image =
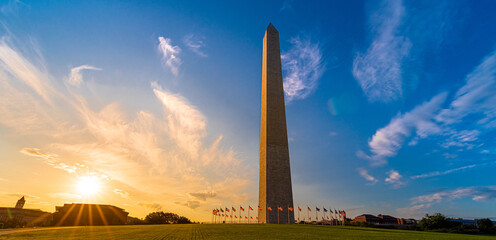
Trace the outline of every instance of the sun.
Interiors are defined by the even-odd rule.
[[[79,177],[79,181],[77,183],[77,188],[81,195],[88,197],[91,196],[98,194],[101,188],[101,184],[100,179],[96,176],[81,176],[83,177]]]

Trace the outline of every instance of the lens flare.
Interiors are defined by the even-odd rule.
[[[92,196],[96,194],[100,191],[101,187],[101,183],[99,178],[96,176],[83,176],[79,178],[77,185],[77,187],[78,191],[84,196]]]

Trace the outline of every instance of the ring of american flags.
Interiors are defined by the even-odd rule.
[[[304,207],[297,206],[296,210],[293,206],[266,206],[270,214],[277,214],[284,211],[291,212],[296,211],[295,218],[295,222],[301,224],[318,224],[339,225],[343,225],[346,220],[346,211],[334,208],[318,207],[312,208],[308,206]],[[225,207],[217,208],[212,210],[212,223],[258,223],[258,211],[254,213],[255,210],[250,206],[246,209],[242,206],[238,208],[232,206],[230,207]],[[259,205],[257,210],[263,210]]]

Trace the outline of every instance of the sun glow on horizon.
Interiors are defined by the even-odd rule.
[[[93,196],[99,193],[101,189],[101,184],[102,186],[100,179],[96,176],[82,176],[78,178],[80,179],[77,183],[77,189],[82,196],[87,197]]]

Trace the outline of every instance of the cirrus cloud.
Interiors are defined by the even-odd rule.
[[[464,198],[470,198],[475,201],[492,201],[496,200],[496,186],[479,186],[475,187],[463,187],[452,190],[446,191],[439,191],[431,194],[423,195],[411,198],[411,203],[413,204],[424,203],[441,202]]]
[[[158,49],[159,51],[162,55],[162,59],[165,65],[170,69],[173,74],[177,76],[179,72],[179,67],[181,66],[182,62],[182,60],[177,56],[181,53],[181,48],[178,46],[174,46],[170,43],[173,41],[169,38],[165,38],[161,36],[159,37],[158,38],[159,42]]]
[[[199,37],[194,34],[188,34],[190,35],[186,35],[183,39],[184,44],[193,52],[197,54],[198,56],[203,57],[208,57],[208,55],[201,49],[205,47],[205,44],[201,37]]]
[[[414,131],[418,138],[423,138],[433,134],[440,133],[442,130],[433,119],[436,114],[445,100],[447,95],[445,92],[437,95],[430,100],[423,103],[407,113],[399,114],[394,118],[390,122],[387,126],[377,130],[373,137],[369,140],[368,144],[372,153],[370,156],[360,151],[358,156],[369,160],[373,166],[379,166],[387,163],[387,158],[395,156],[407,137],[410,137]]]
[[[83,81],[83,79],[81,71],[84,70],[102,70],[102,69],[88,65],[83,65],[78,67],[72,68],[70,74],[68,78],[68,83],[75,86],[79,86]]]
[[[285,93],[287,97],[287,102],[298,99],[303,99],[313,92],[317,85],[320,78],[325,70],[325,65],[319,43],[312,43],[309,38],[295,37],[289,41],[292,45],[289,50],[281,55],[282,67],[286,74],[285,75],[283,84]]]
[[[419,139],[426,138],[433,135],[440,135],[446,139],[439,144],[445,148],[457,147],[460,148],[471,149],[482,145],[477,142],[483,130],[492,129],[496,128],[496,50],[487,55],[482,61],[472,72],[467,75],[465,84],[457,91],[455,96],[449,103],[449,107],[443,109],[442,105],[447,97],[447,93],[441,93],[434,97],[429,101],[417,106],[409,112],[403,114],[399,114],[391,120],[389,124],[382,128],[378,129],[368,143],[372,154],[368,155],[361,151],[356,154],[360,157],[369,160],[373,166],[383,165],[387,163],[387,158],[394,157],[402,146],[406,138],[410,137],[415,131],[415,135],[409,143],[409,145],[416,145]],[[468,116],[472,116],[471,122],[475,122],[480,129],[460,129],[463,122]],[[455,155],[451,154],[446,156],[451,157]]]
[[[402,68],[403,60],[409,55],[411,44],[408,38],[398,34],[398,30],[402,23],[405,8],[401,1],[383,1],[378,11],[371,15],[371,21],[374,38],[366,53],[357,53],[353,63],[353,76],[356,78],[365,94],[371,102],[390,102],[399,98],[402,94]]]
[[[371,186],[372,185],[378,182],[378,180],[374,177],[370,175],[366,169],[360,168],[358,169],[360,176],[361,176],[366,180],[370,182]]]

